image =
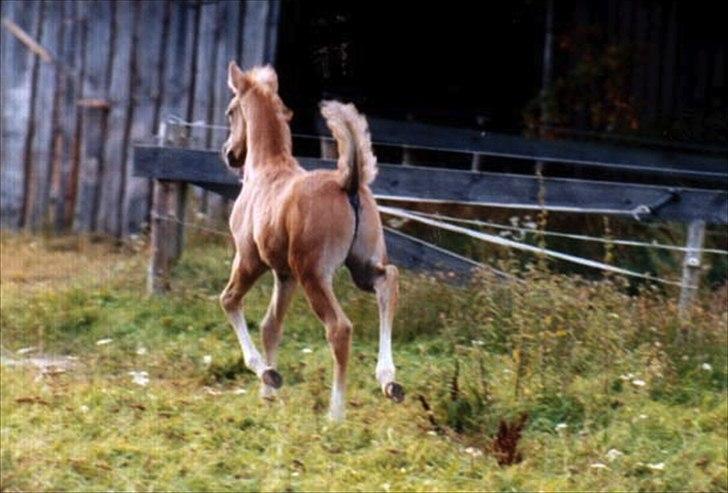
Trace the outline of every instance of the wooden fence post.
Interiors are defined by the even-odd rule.
[[[326,137],[320,137],[320,156],[322,159],[337,160],[337,150],[336,145],[334,141]]]
[[[151,253],[148,274],[148,293],[153,294],[162,294],[169,291],[172,265],[181,252],[181,242],[178,237],[182,220],[179,216],[179,183],[165,180],[154,180],[153,185],[151,220]],[[170,129],[168,124],[163,122],[160,126],[160,145],[165,145],[172,141],[181,140]],[[174,127],[175,132],[181,127]]]
[[[687,250],[684,256],[683,264],[682,285],[678,306],[680,315],[683,316],[688,312],[696,294],[700,276],[701,261],[705,232],[705,221],[701,220],[693,220],[688,227]]]
[[[186,212],[188,185],[182,182],[173,182],[171,186],[171,214],[176,218],[176,223],[170,231],[169,237],[171,262],[174,263],[179,259],[182,253],[184,245],[184,224]],[[184,147],[189,141],[190,137],[188,129],[181,125],[172,123],[165,126],[167,134],[164,138],[166,142],[177,147]]]
[[[148,293],[153,294],[162,294],[168,291],[170,287],[170,279],[172,260],[172,254],[171,250],[172,244],[170,240],[174,234],[175,226],[170,220],[173,211],[174,183],[169,181],[153,180],[153,197],[151,219],[151,255],[148,276]]]
[[[482,170],[482,155],[478,153],[474,153],[472,156],[471,165],[471,171],[476,172],[478,172]]]
[[[401,163],[404,165],[410,165],[414,164],[412,152],[412,148],[407,145],[402,145],[402,154]],[[406,122],[414,122],[414,115],[411,113],[407,113],[406,118]]]

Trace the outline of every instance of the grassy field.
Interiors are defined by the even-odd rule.
[[[370,295],[353,290],[345,273],[337,280],[337,292],[355,327],[346,422],[334,425],[325,419],[332,363],[322,328],[299,293],[287,317],[279,367],[285,381],[277,402],[261,402],[255,377],[242,367],[239,347],[218,306],[217,296],[226,281],[231,254],[227,246],[194,237],[174,275],[173,293],[163,299],[145,297],[146,252],[143,245],[118,247],[81,238],[48,239],[5,235],[2,239],[1,289],[2,357],[0,424],[2,490],[338,490],[499,490],[624,490],[727,491],[728,411],[726,393],[726,290],[703,294],[689,321],[678,320],[673,295],[649,288],[628,296],[619,279],[597,283],[531,269],[520,273],[527,282],[503,284],[483,276],[470,290],[450,288],[431,280],[405,274],[394,342],[398,378],[409,394],[401,406],[383,399],[374,378],[377,333],[376,306]],[[249,294],[247,317],[255,334],[272,286],[268,276]],[[62,356],[53,368],[42,360]],[[519,441],[517,428],[525,420]]]

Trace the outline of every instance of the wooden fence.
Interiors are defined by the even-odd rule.
[[[627,170],[647,180],[659,178],[669,184],[655,185],[510,174],[382,164],[373,188],[376,197],[403,202],[453,203],[632,217],[636,220],[655,219],[690,223],[682,282],[681,307],[688,305],[698,283],[705,223],[728,224],[728,170],[725,158],[665,153],[661,151],[632,150],[578,143],[541,141],[494,134],[485,134],[428,126],[397,125],[373,119],[371,125],[373,140],[385,144],[511,157],[530,161],[541,160],[547,168],[552,162],[567,163],[580,167],[611,167],[620,172]],[[149,287],[152,292],[162,292],[168,288],[171,265],[181,252],[184,206],[174,188],[176,183],[190,183],[233,199],[240,191],[240,178],[223,165],[216,150],[193,149],[170,146],[164,141],[153,144],[138,144],[134,150],[134,171],[137,176],[156,180],[152,218],[152,261],[150,267]],[[454,279],[465,279],[478,263],[388,229],[385,234],[390,255],[400,266],[417,270],[449,272]],[[306,169],[334,168],[333,160],[301,157],[298,162]],[[670,181],[680,182],[686,176],[712,184],[710,188],[689,188],[670,185]],[[609,266],[591,261],[581,262],[600,268]],[[555,252],[546,252],[563,259],[569,256]],[[517,242],[507,241],[513,247]]]
[[[152,135],[167,115],[177,115],[189,120],[222,121],[228,92],[225,82],[227,61],[235,58],[244,67],[273,60],[280,2],[172,0],[104,1],[3,0],[0,4],[2,19],[0,62],[2,73],[2,128],[0,226],[7,228],[49,227],[54,230],[102,231],[121,236],[147,218],[151,196],[149,181],[131,175],[131,142]],[[208,133],[205,144],[219,145],[221,136]]]

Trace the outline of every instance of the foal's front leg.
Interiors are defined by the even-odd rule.
[[[275,370],[277,366],[277,354],[282,335],[282,326],[285,313],[287,310],[296,288],[296,281],[291,277],[274,273],[274,285],[273,292],[267,312],[261,324],[261,334],[266,365],[270,368]],[[261,388],[261,396],[265,398],[271,398],[275,397],[275,389],[280,387],[280,382],[271,384],[262,381]]]
[[[398,299],[398,284],[399,276],[398,269],[391,264],[384,267],[384,273],[375,280],[374,285],[379,309],[380,329],[378,359],[375,372],[377,379],[384,394],[396,402],[402,402],[404,398],[404,390],[401,385],[395,382],[395,368],[392,355],[391,338],[393,321]]]

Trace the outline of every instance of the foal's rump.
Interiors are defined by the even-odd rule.
[[[297,177],[297,183],[291,188],[291,196],[286,198],[285,216],[289,243],[288,260],[293,271],[300,275],[309,274],[329,275],[333,273],[328,271],[343,264],[354,237],[355,216],[345,192],[340,187],[335,172],[320,170]]]
[[[299,274],[312,273],[331,275],[335,269],[345,263],[352,273],[355,283],[363,289],[372,290],[372,280],[378,271],[374,266],[386,261],[380,219],[372,193],[366,185],[359,188],[358,218],[346,192],[340,186],[336,172],[320,170],[298,177],[298,182],[291,189],[291,196],[286,199],[286,225],[289,241],[288,260],[293,271]]]

